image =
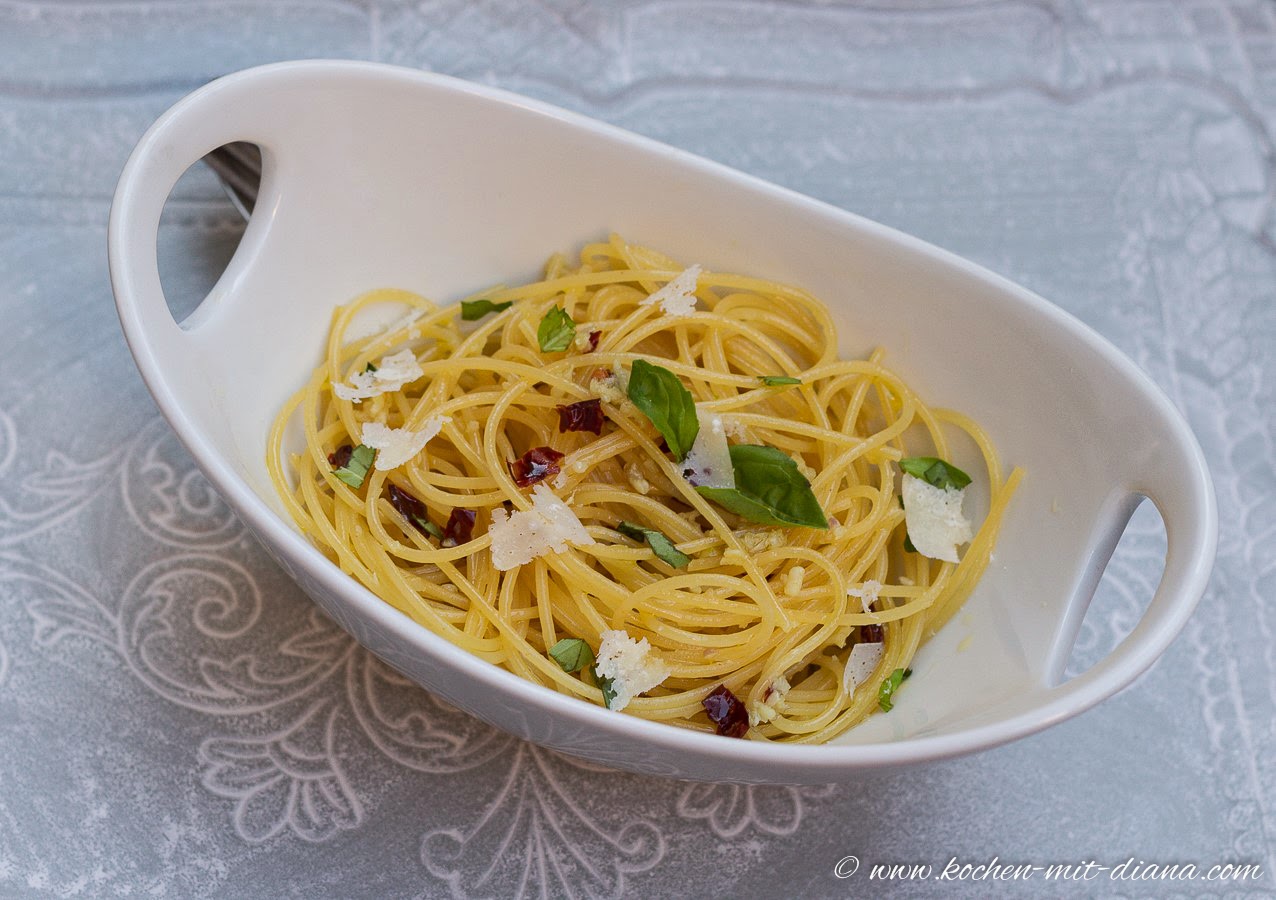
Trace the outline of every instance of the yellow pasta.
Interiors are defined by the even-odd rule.
[[[1003,512],[1021,472],[1004,477],[994,447],[977,425],[959,413],[930,408],[873,353],[867,360],[840,360],[835,327],[824,305],[797,288],[739,275],[685,269],[666,255],[613,238],[583,247],[577,263],[554,255],[539,282],[477,294],[464,305],[478,321],[462,321],[462,304],[439,306],[405,291],[373,291],[334,311],[325,361],[280,413],[267,447],[270,473],[299,528],[341,568],[412,619],[479,657],[550,688],[595,703],[609,702],[591,665],[572,672],[550,649],[585,644],[587,663],[609,631],[644,640],[667,676],[627,703],[624,714],[757,740],[825,742],[884,707],[881,684],[906,670],[919,646],[959,608],[988,561]],[[634,397],[636,373],[668,372],[694,399],[702,441],[707,421],[722,425],[730,444],[785,459],[793,495],[817,503],[827,527],[768,524],[711,491],[677,454],[686,451]],[[956,564],[908,552],[900,490],[900,459],[949,458],[946,429],[968,432],[985,459],[972,488],[987,492],[989,510]],[[549,493],[564,502],[587,535],[515,565],[493,552],[493,524],[532,514]],[[401,463],[342,480],[371,423],[426,442]],[[410,306],[415,313],[386,332],[352,339],[351,322],[368,307],[385,303]],[[409,349],[419,375],[399,386],[377,367]],[[692,285],[681,308],[650,299],[681,275]],[[856,680],[845,671],[857,643],[877,654],[870,672]],[[706,713],[706,698],[725,696],[738,703],[732,724]],[[606,413],[598,432],[571,429],[572,409]],[[285,431],[299,420],[305,436],[304,452],[285,453]],[[759,496],[732,449],[736,492]],[[355,400],[338,396],[369,382],[392,388]],[[793,516],[787,494],[766,515]],[[387,443],[375,459],[391,461]]]

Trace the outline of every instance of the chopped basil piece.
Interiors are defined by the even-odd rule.
[[[377,371],[377,367],[370,361],[366,363],[364,373],[373,373]]]
[[[475,321],[493,312],[500,312],[511,307],[514,301],[507,301],[496,303],[486,298],[470,301],[462,301],[461,306],[462,319],[466,321]]]
[[[729,448],[736,485],[735,489],[698,486],[696,491],[728,510],[754,522],[785,527],[793,526],[828,529],[828,522],[808,481],[801,473],[794,461],[778,449],[764,445],[738,444]]]
[[[766,376],[758,376],[758,380],[762,382],[765,386],[781,386],[802,384],[802,379],[789,376],[780,376],[768,375]]]
[[[646,528],[627,521],[621,521],[617,526],[617,531],[634,540],[647,543],[657,557],[674,568],[683,568],[689,564],[691,557],[679,551],[670,539],[660,531]]]
[[[902,548],[909,553],[916,553],[917,551],[906,531]]]
[[[357,489],[361,487],[373,462],[375,455],[373,448],[360,444],[353,450],[348,464],[333,470],[333,474],[339,479],[351,487]]]
[[[537,336],[541,352],[559,352],[567,349],[574,341],[577,326],[568,313],[558,306],[554,306],[543,317],[538,328]]]
[[[880,684],[878,702],[881,709],[888,712],[893,708],[893,696],[900,686],[912,673],[912,669],[896,669]]]
[[[594,653],[588,643],[579,638],[566,638],[559,641],[548,650],[549,654],[560,666],[565,672],[573,673],[593,664],[595,659]]]
[[[603,676],[599,674],[595,665],[592,670],[595,681],[602,694],[604,706],[609,709],[611,709],[617,693],[614,686],[614,678]]]
[[[444,535],[442,529],[427,519],[419,516],[410,516],[411,520],[421,529],[436,539],[441,541]]]
[[[935,487],[943,489],[951,488],[960,490],[971,483],[971,477],[958,468],[940,459],[932,457],[913,457],[900,460],[901,469],[908,474],[925,481]]]
[[[690,450],[699,431],[699,422],[693,397],[674,373],[662,367],[638,359],[632,364],[628,386],[628,397],[634,404],[655,426],[664,438],[676,460],[681,462]]]

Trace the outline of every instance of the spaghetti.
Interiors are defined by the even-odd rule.
[[[1006,476],[983,430],[960,413],[928,407],[882,363],[881,349],[865,360],[839,360],[834,324],[822,304],[796,288],[739,275],[684,269],[661,253],[615,238],[583,247],[577,264],[554,255],[539,282],[487,292],[444,307],[405,291],[373,291],[334,311],[325,361],[278,415],[267,452],[271,475],[298,526],[339,566],[405,615],[483,659],[558,691],[628,712],[685,727],[764,740],[823,743],[890,704],[918,647],[958,610],[988,562],[999,524],[1020,472]],[[908,538],[898,470],[964,474],[948,464],[948,428],[967,432],[982,453],[990,510],[956,563],[922,556]],[[380,334],[352,339],[352,321],[371,306],[389,303],[409,306],[413,314]],[[285,454],[285,432],[300,419],[306,445],[301,453]],[[936,488],[954,500],[952,479]]]

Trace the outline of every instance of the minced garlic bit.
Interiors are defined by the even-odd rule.
[[[784,711],[787,705],[786,696],[791,687],[785,676],[779,676],[773,680],[764,692],[762,700],[748,704],[749,723],[752,728],[771,721]]]
[[[781,548],[787,544],[786,536],[782,530],[775,528],[767,528],[765,529],[750,529],[734,531],[733,534],[746,550],[753,554]]]
[[[786,596],[793,597],[797,596],[801,591],[805,575],[805,568],[799,565],[795,565],[789,569],[787,573],[783,591]]]
[[[847,587],[847,595],[860,599],[865,613],[873,613],[872,604],[878,599],[882,584],[875,580],[867,580],[859,587]]]
[[[749,443],[751,435],[747,427],[735,417],[728,415],[722,415],[721,420],[726,434],[737,439]]]
[[[879,663],[884,651],[884,644],[879,641],[869,643],[858,643],[853,646],[843,673],[842,686],[847,695],[853,694],[856,687],[867,680]]]
[[[505,571],[530,562],[537,557],[564,552],[568,543],[578,546],[591,545],[595,542],[573,511],[544,484],[537,484],[532,493],[533,509],[507,514],[503,508],[494,508],[489,532],[493,564],[498,570]]]
[[[583,353],[591,350],[593,330],[585,323],[576,323],[576,332],[573,344],[576,350]]]
[[[378,451],[374,466],[378,471],[387,471],[397,468],[415,457],[424,447],[426,443],[440,432],[444,424],[451,421],[449,416],[431,416],[420,431],[389,427],[380,422],[367,422],[362,426],[361,443]]]
[[[607,630],[602,632],[595,668],[599,676],[612,679],[612,688],[616,694],[609,707],[618,711],[624,709],[635,696],[656,687],[670,675],[670,669],[667,664],[655,656],[647,639],[635,640],[623,630]]]
[[[696,302],[695,291],[702,268],[698,265],[692,265],[645,299],[641,305],[659,304],[666,316],[679,317],[689,315],[695,311]]]
[[[955,563],[959,561],[956,547],[970,541],[973,535],[971,524],[961,512],[965,489],[939,488],[909,474],[903,474],[902,492],[908,536],[918,553],[926,557]]]
[[[625,475],[629,483],[637,493],[645,496],[651,491],[651,485],[636,462],[629,462],[624,469]]]
[[[385,393],[400,390],[403,386],[420,378],[424,373],[411,349],[406,349],[398,353],[384,356],[377,365],[375,371],[364,371],[351,374],[348,384],[337,383],[332,386],[333,393],[341,399],[357,403],[363,400]]]
[[[627,399],[625,387],[621,382],[621,378],[613,372],[602,374],[595,372],[589,383],[589,392],[609,405],[618,405]]]

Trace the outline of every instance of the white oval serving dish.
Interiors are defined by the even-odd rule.
[[[828,782],[867,768],[911,764],[983,749],[1026,735],[1081,712],[1129,684],[1170,644],[1203,593],[1216,549],[1216,509],[1205,461],[1185,422],[1147,376],[1093,331],[1037,296],[971,263],[891,229],[672,148],[522,97],[436,75],[374,64],[316,61],[270,65],[221,78],[180,101],[144,135],[121,176],[110,218],[109,251],[112,282],[126,339],[158,405],[210,481],[280,563],[327,612],[372,651],[450,702],[522,738],[617,767],[685,778],[750,782]],[[789,746],[717,737],[652,723],[552,692],[472,657],[398,613],[332,565],[292,527],[268,479],[264,457],[267,431],[278,409],[319,361],[332,308],[373,287],[398,286],[448,302],[488,284],[534,277],[550,251],[569,251],[612,230],[710,269],[739,271],[798,284],[830,304],[849,356],[884,345],[890,362],[932,404],[962,409],[986,427],[1008,463],[1026,467],[1028,475],[1010,508],[992,564],[963,611],[922,650],[895,708],[825,746]],[[263,149],[264,177],[256,209],[233,261],[198,310],[179,325],[170,314],[158,277],[156,241],[161,209],[182,171],[215,147],[233,141],[253,141]],[[1166,524],[1169,550],[1161,583],[1136,627],[1107,657],[1077,678],[1061,679],[1073,640],[1110,552],[1142,495],[1153,500]]]

